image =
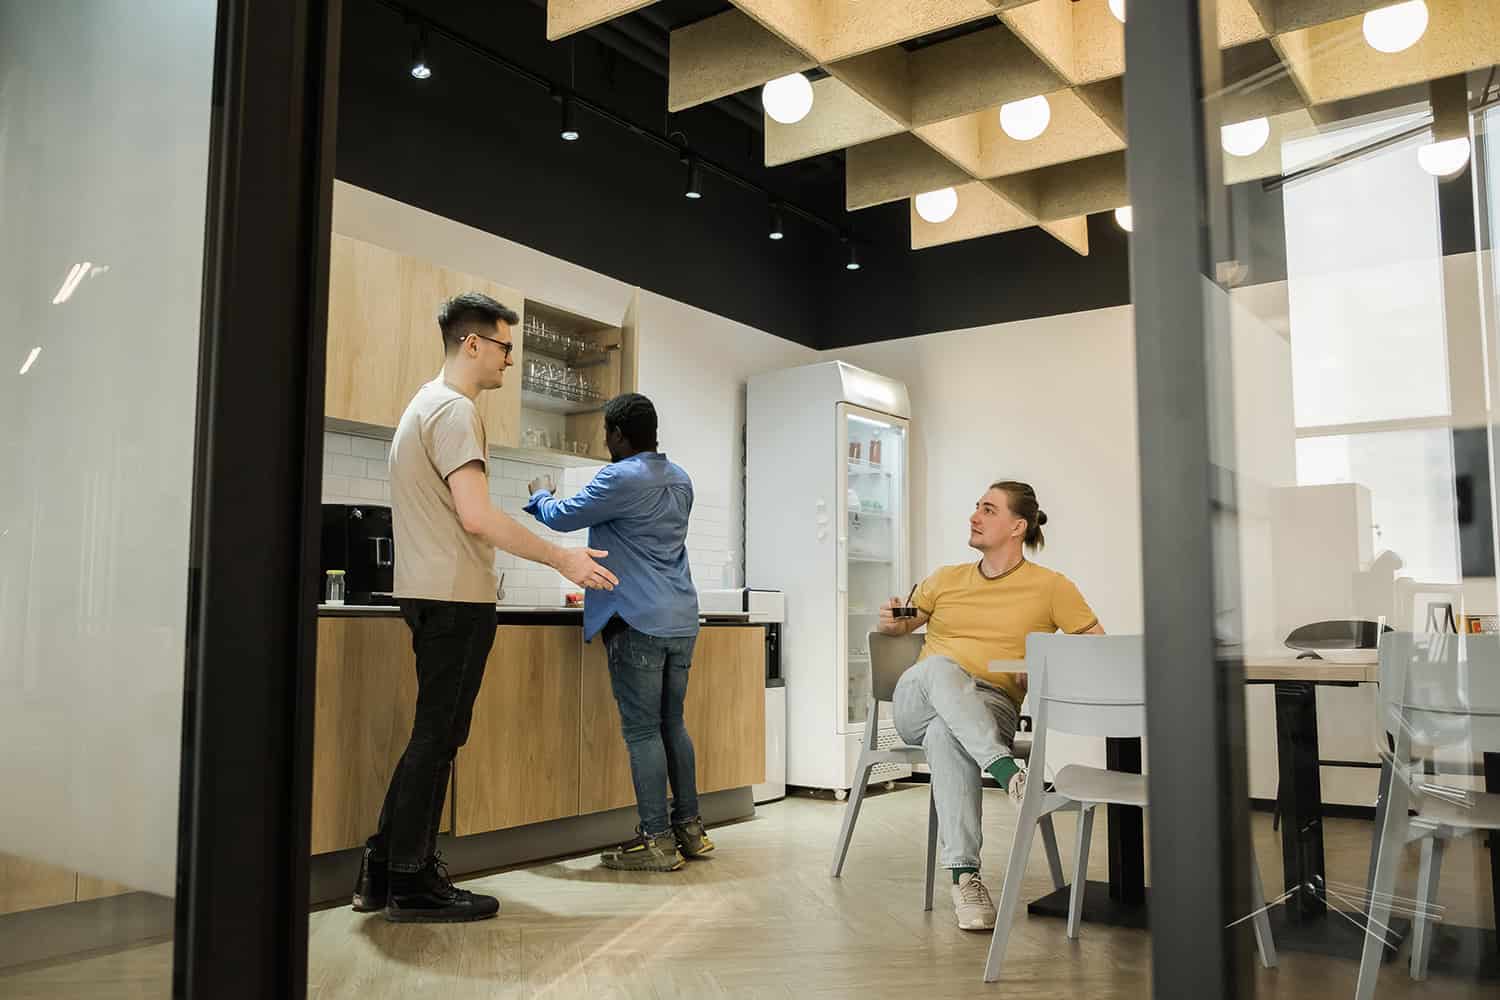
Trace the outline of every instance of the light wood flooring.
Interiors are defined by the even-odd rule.
[[[712,858],[670,875],[628,875],[606,871],[590,856],[495,874],[465,884],[503,898],[499,919],[461,926],[397,926],[338,907],[311,915],[309,995],[317,1000],[367,1000],[432,995],[448,998],[571,997],[651,998],[958,997],[1013,995],[1135,998],[1150,995],[1150,947],[1147,933],[1085,925],[1080,941],[1068,942],[1060,920],[1020,917],[1002,983],[986,987],[979,979],[990,936],[958,931],[943,885],[932,913],[921,910],[926,787],[906,786],[867,799],[842,880],[827,877],[831,850],[843,804],[799,796],[763,808],[756,819],[713,831],[721,850]],[[165,996],[170,942],[0,975],[0,998],[130,998]],[[1257,973],[1257,997],[1322,998],[1352,995],[1355,963],[1283,952],[1279,969]],[[1487,863],[1472,840],[1453,845],[1444,866],[1442,902],[1452,923],[1491,926]],[[1331,879],[1360,883],[1365,875],[1369,823],[1329,819],[1326,844]],[[1381,998],[1491,998],[1498,988],[1437,978],[1418,984],[1407,979],[1404,955],[1382,974]],[[996,881],[1010,842],[1014,812],[1001,794],[986,795],[987,860]],[[1280,852],[1266,815],[1253,816],[1259,860],[1269,889],[1281,884]],[[1034,898],[1049,886],[1039,848],[1027,873],[1025,898]],[[1090,875],[1106,878],[1105,831],[1097,828]],[[1057,824],[1067,866],[1073,819],[1065,816]],[[1414,856],[1404,877],[1408,888],[1414,879]]]

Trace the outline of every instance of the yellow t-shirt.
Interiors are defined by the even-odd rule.
[[[912,604],[930,616],[921,657],[944,656],[953,659],[968,672],[1004,690],[1019,707],[1027,688],[1024,674],[993,673],[987,668],[991,660],[1024,660],[1027,634],[1034,632],[1084,633],[1099,622],[1074,583],[1062,574],[1024,560],[1008,572],[992,580],[982,576],[977,562],[943,567],[924,580],[915,593]]]

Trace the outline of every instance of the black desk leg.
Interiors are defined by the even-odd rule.
[[[1111,805],[1107,807],[1110,887],[1109,895],[1113,901],[1128,904],[1141,904],[1145,902],[1145,847],[1142,809],[1134,807]],[[1106,740],[1107,766],[1110,770],[1140,774],[1142,765],[1142,745],[1139,739],[1111,739]]]
[[[1295,921],[1323,917],[1326,913],[1326,902],[1321,891],[1325,870],[1317,725],[1316,691],[1313,684],[1301,682],[1282,682],[1275,685],[1283,859],[1286,890],[1299,890],[1289,899],[1286,908],[1288,919]]]
[[[1495,927],[1500,928],[1500,831],[1491,830],[1488,835],[1494,913],[1496,921]],[[1500,793],[1500,753],[1484,753],[1485,784],[1486,791],[1492,793]],[[1500,931],[1495,934],[1496,951],[1500,953]]]

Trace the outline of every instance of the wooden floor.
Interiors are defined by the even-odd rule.
[[[1148,934],[1085,925],[1081,941],[1067,942],[1060,921],[1023,916],[1013,934],[1003,982],[986,988],[979,980],[990,936],[958,931],[943,885],[932,913],[920,909],[927,789],[906,786],[867,799],[843,879],[831,880],[827,868],[843,804],[799,796],[764,808],[756,819],[714,831],[719,853],[672,875],[626,875],[603,870],[592,856],[502,873],[465,883],[503,898],[500,918],[460,927],[398,926],[339,907],[311,916],[309,995],[317,1000],[379,1000],[429,994],[446,998],[568,997],[669,998],[913,997],[936,998],[1026,994],[1102,998],[1147,996],[1151,984]],[[0,976],[0,998],[164,997],[171,945],[164,943]],[[1257,997],[1320,998],[1352,995],[1355,963],[1283,952],[1280,969],[1258,972]],[[1450,922],[1491,926],[1487,867],[1472,840],[1453,845],[1445,862],[1442,899]],[[1365,875],[1369,823],[1331,819],[1326,839],[1331,879],[1360,883]],[[1379,996],[1397,998],[1496,997],[1497,988],[1437,978],[1415,985],[1400,960],[1386,967]],[[999,876],[1015,813],[1001,794],[986,796],[989,871]],[[1281,884],[1279,850],[1266,815],[1253,817],[1259,859],[1268,887]],[[1027,873],[1026,899],[1049,887],[1039,848]],[[1096,830],[1091,875],[1105,878],[1104,830]],[[1058,831],[1068,865],[1073,819],[1062,816]]]

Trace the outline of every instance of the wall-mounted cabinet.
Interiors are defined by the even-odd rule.
[[[634,303],[620,326],[613,326],[540,302],[528,301],[523,334],[526,352],[521,383],[521,445],[524,449],[560,453],[569,457],[608,461],[602,413],[605,402],[621,392],[634,391],[636,357]]]
[[[413,394],[442,369],[443,349],[436,318],[443,301],[464,291],[482,291],[521,314],[521,324],[513,331],[515,364],[502,387],[481,396],[482,413],[491,447],[539,452],[576,462],[609,460],[604,438],[602,408],[607,399],[636,388],[636,308],[634,300],[619,325],[579,315],[552,304],[527,300],[521,291],[336,233],[331,244],[325,416],[334,423],[381,429],[393,429]]]

